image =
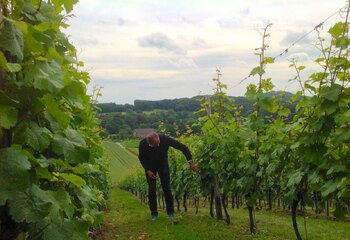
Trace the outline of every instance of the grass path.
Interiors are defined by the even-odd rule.
[[[144,240],[148,239],[153,240],[178,240],[221,239],[232,239],[235,229],[222,223],[219,223],[207,216],[196,216],[192,214],[184,214],[179,224],[173,224],[171,220],[168,219],[165,212],[161,211],[159,214],[159,218],[155,221],[151,221],[148,207],[140,202],[138,199],[129,193],[116,188],[113,190],[108,207],[109,210],[106,214],[105,222],[99,239],[131,239]]]
[[[256,216],[258,227],[258,233],[253,237],[249,234],[247,210],[243,209],[235,210],[231,211],[232,224],[228,225],[221,221],[217,221],[210,217],[207,209],[201,208],[199,214],[194,214],[194,209],[190,208],[187,213],[183,212],[177,213],[180,219],[180,224],[173,224],[167,217],[165,212],[161,210],[159,214],[159,218],[155,221],[151,221],[148,207],[140,202],[136,197],[115,187],[112,192],[110,198],[104,224],[101,230],[99,240],[121,239],[148,240],[224,240],[228,239],[241,240],[249,239],[266,240],[277,240],[296,239],[291,224],[290,216],[284,213],[262,211],[256,212]],[[350,224],[320,219],[307,219],[308,231],[308,240],[350,240]],[[303,219],[299,217],[299,225],[303,238],[306,239],[303,229]]]

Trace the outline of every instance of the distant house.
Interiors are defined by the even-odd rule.
[[[143,138],[147,136],[146,135],[150,133],[150,132],[154,132],[156,130],[152,128],[143,128],[141,129],[134,129],[132,132],[133,137]]]

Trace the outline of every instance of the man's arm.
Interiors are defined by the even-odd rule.
[[[188,147],[184,144],[183,144],[176,140],[168,136],[164,135],[165,138],[169,145],[170,146],[181,151],[184,155],[189,163],[192,161],[192,156],[190,151]]]
[[[198,166],[197,164],[193,162],[191,153],[188,147],[184,144],[183,144],[176,140],[170,137],[164,135],[165,138],[169,145],[169,146],[174,147],[174,148],[179,150],[182,151],[182,152],[186,158],[188,163],[189,163],[190,167],[192,171],[197,172],[198,170]]]

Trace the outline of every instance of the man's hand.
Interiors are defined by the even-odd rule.
[[[156,179],[156,175],[154,174],[155,173],[149,170],[147,172],[148,177],[154,180]]]
[[[188,160],[190,167],[190,168],[193,172],[197,172],[199,170],[198,165],[191,160],[189,162]]]

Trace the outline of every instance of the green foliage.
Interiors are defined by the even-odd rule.
[[[172,100],[168,99],[157,101],[135,100],[134,102],[135,110],[138,111],[150,111],[155,109],[168,110],[173,110],[177,112],[182,111],[188,111],[192,112],[198,110],[200,106],[199,99],[201,98],[198,96],[191,98],[184,98],[174,99]]]
[[[23,234],[32,239],[86,239],[89,227],[98,225],[101,220],[100,208],[104,203],[109,191],[109,184],[107,164],[102,157],[103,152],[100,146],[99,131],[95,114],[90,104],[90,98],[86,93],[86,85],[90,81],[88,73],[77,70],[82,63],[77,61],[75,48],[60,30],[66,27],[66,17],[62,12],[70,13],[77,0],[33,1],[14,0],[16,1],[2,1],[0,20],[0,127],[0,173],[2,177],[0,181],[0,197],[1,219],[9,222],[14,221],[14,225],[5,226],[0,231],[0,238],[7,239],[5,228],[12,230],[12,236]]]
[[[101,127],[105,128],[107,134],[116,134],[118,138],[123,138],[123,129],[126,133],[124,138],[130,138],[132,135],[132,130],[140,128],[152,128],[157,129],[161,122],[164,124],[164,130],[174,136],[177,136],[176,131],[179,130],[181,134],[186,133],[188,126],[192,126],[196,121],[195,117],[192,112],[186,111],[176,112],[172,110],[167,111],[159,110],[148,112],[142,112],[128,111],[124,113],[115,112],[109,113],[102,113],[98,115],[101,120]]]
[[[324,205],[326,201],[334,202],[333,216],[341,220],[348,216],[350,197],[350,170],[349,165],[350,147],[350,123],[349,55],[349,25],[346,18],[345,23],[337,23],[329,31],[331,39],[328,47],[324,47],[326,43],[321,37],[321,51],[322,57],[315,60],[322,69],[312,73],[304,81],[300,74],[307,66],[300,66],[293,60],[291,66],[296,70],[296,77],[292,79],[300,84],[300,90],[293,97],[285,101],[283,94],[273,94],[273,79],[265,78],[266,65],[274,62],[273,58],[265,57],[267,46],[266,39],[270,35],[261,31],[263,43],[256,54],[259,58],[259,65],[252,70],[250,75],[258,81],[248,86],[245,97],[250,103],[251,109],[243,115],[242,108],[225,95],[226,85],[220,82],[220,71],[218,77],[213,79],[216,88],[213,96],[203,97],[201,108],[197,113],[200,135],[180,138],[190,146],[195,160],[199,163],[200,173],[200,180],[189,173],[181,158],[181,154],[174,152],[170,154],[171,161],[175,163],[172,167],[173,179],[172,185],[176,196],[187,192],[194,197],[201,194],[207,196],[214,187],[218,188],[219,194],[235,194],[245,197],[247,207],[256,207],[258,200],[266,199],[267,192],[274,198],[281,199],[285,206],[297,201],[302,209],[306,206]],[[132,189],[136,186],[134,181],[127,189]],[[283,102],[289,102],[289,106]]]
[[[15,197],[18,192],[23,192],[28,186],[29,178],[29,174],[28,170],[32,167],[30,163],[27,156],[20,150],[19,150],[14,147],[9,148],[4,148],[0,149],[0,167],[1,165],[0,172],[2,177],[0,181],[2,187],[0,189],[0,205],[5,205],[6,201]]]
[[[347,217],[349,212],[350,192],[349,146],[350,142],[350,120],[349,57],[349,26],[347,18],[344,23],[337,23],[329,30],[330,36],[329,47],[324,47],[326,43],[323,38],[319,38],[322,57],[315,59],[322,69],[310,74],[307,79],[302,79],[301,74],[308,67],[300,65],[294,59],[290,65],[296,72],[296,76],[291,80],[299,82],[300,90],[286,101],[283,93],[273,94],[274,83],[271,78],[266,77],[266,65],[273,63],[275,59],[265,56],[267,50],[268,26],[261,31],[262,43],[255,54],[259,57],[259,65],[253,68],[250,74],[257,81],[247,86],[245,101],[249,101],[251,108],[243,114],[242,108],[225,94],[227,86],[220,81],[221,72],[217,70],[217,78],[213,79],[215,88],[213,96],[204,96],[201,102],[201,107],[197,112],[200,134],[180,137],[190,147],[195,161],[199,163],[199,176],[190,174],[181,154],[175,151],[170,152],[173,191],[176,197],[186,194],[192,197],[207,196],[215,189],[214,197],[230,194],[244,197],[248,208],[255,209],[261,200],[273,200],[267,198],[278,198],[285,207],[294,203],[300,204],[300,208],[304,211],[306,206],[320,208],[330,202],[334,202],[333,217],[342,220]],[[122,186],[128,190],[147,195],[145,191],[144,173],[139,172],[123,181]],[[252,226],[250,230],[254,234],[254,218],[250,218]]]
[[[96,105],[101,109],[101,113],[98,116],[101,120],[100,126],[105,129],[105,135],[112,135],[119,139],[130,138],[132,129],[141,128],[153,128],[159,131],[168,133],[174,136],[178,136],[186,133],[190,127],[195,135],[200,133],[200,128],[197,124],[196,116],[192,113],[200,110],[200,100],[203,96],[197,96],[189,99],[182,99],[151,101],[145,101],[139,100],[135,101],[135,106],[129,104],[119,105],[112,103],[101,103]],[[237,108],[240,108],[240,115],[245,118],[249,113],[253,111],[253,104],[244,97],[227,97],[226,102],[233,100],[236,104]],[[278,96],[283,95],[280,99],[280,104],[284,105],[292,112],[296,103],[289,100],[294,95],[290,93],[269,91],[263,94],[267,99],[273,95]],[[265,88],[271,89],[272,85],[268,78],[264,84]],[[267,114],[265,110],[262,110],[262,115],[264,118]],[[217,96],[211,96],[214,99],[219,97]],[[159,128],[161,122],[163,128]]]

